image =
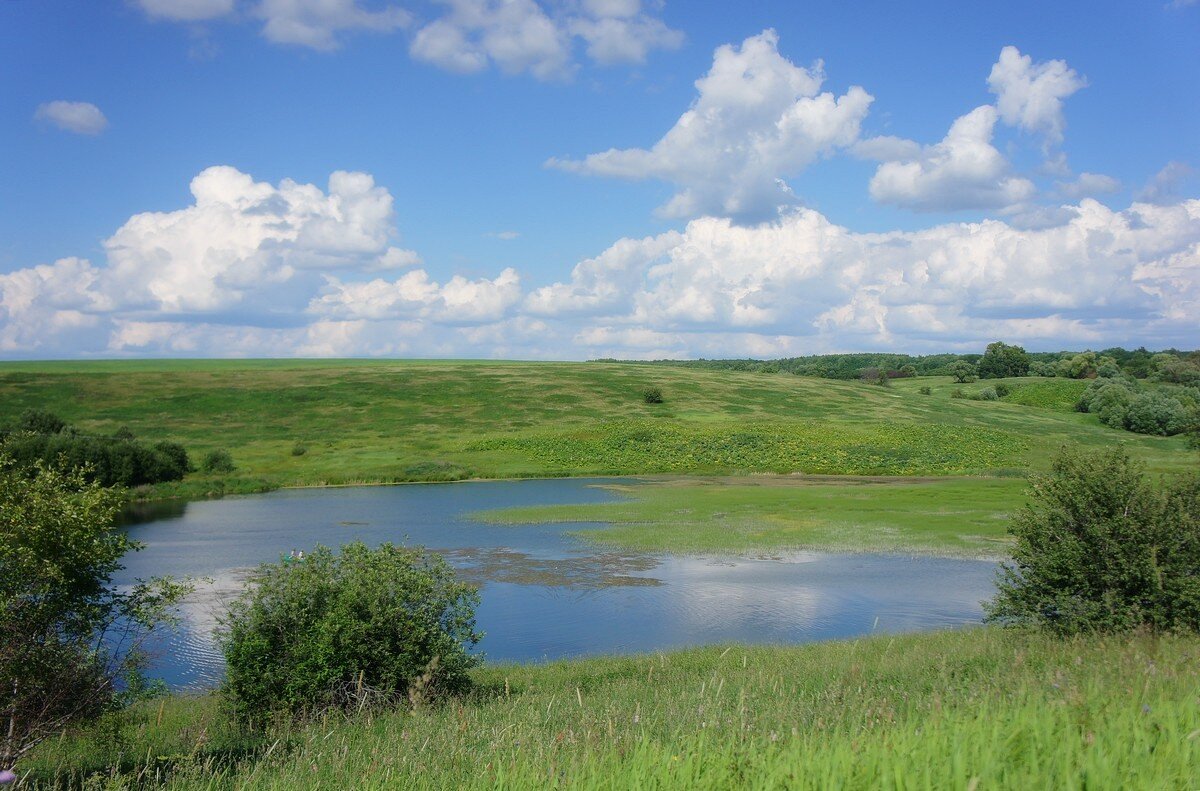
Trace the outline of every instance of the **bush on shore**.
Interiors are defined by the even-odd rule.
[[[311,554],[284,558],[278,563],[261,565],[252,587],[232,605],[220,628],[219,640],[227,662],[226,690],[242,719],[262,718],[272,713],[303,715],[333,708],[349,708],[461,691],[468,685],[467,671],[481,660],[468,651],[482,636],[474,630],[474,611],[480,598],[477,589],[456,580],[450,565],[439,555],[386,543],[373,550],[360,541],[344,545],[338,555],[326,547],[317,547]]]
[[[1189,475],[1154,487],[1140,466],[1122,448],[1092,455],[1066,450],[1054,461],[1052,473],[1035,479],[1031,490],[1032,502],[1014,515],[1009,531],[1016,537],[1012,563],[1002,565],[997,597],[987,607],[989,620],[1030,625],[1063,635],[1145,629],[1155,632],[1200,630],[1200,475]]]

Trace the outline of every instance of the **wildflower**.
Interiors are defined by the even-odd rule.
[[[17,779],[16,773],[11,770],[0,771],[0,785],[4,785],[12,783]]]

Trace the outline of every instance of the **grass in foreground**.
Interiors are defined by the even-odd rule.
[[[566,522],[603,522],[607,526],[576,532],[582,539],[627,550],[679,552],[731,552],[813,549],[832,551],[914,552],[967,557],[1002,557],[1008,553],[1008,514],[1023,503],[1027,482],[1019,479],[981,478],[914,479],[860,478],[831,479],[754,477],[660,480],[639,485],[607,485],[630,499],[611,503],[523,507],[477,514],[478,519],[495,523]]]
[[[679,473],[715,475],[753,472],[914,475],[986,475],[1044,469],[1053,453],[1066,442],[1101,448],[1121,443],[1154,471],[1178,471],[1194,463],[1181,440],[1135,435],[1100,425],[1094,416],[1062,411],[1074,382],[1050,392],[1036,380],[1006,380],[1039,405],[951,399],[955,386],[948,377],[898,380],[890,388],[788,375],[614,364],[308,360],[0,363],[0,423],[11,422],[26,408],[49,409],[87,432],[110,433],[125,425],[144,440],[170,439],[183,442],[195,459],[218,446],[230,449],[239,470],[231,476],[190,476],[183,484],[158,487],[150,495],[195,497],[210,493],[258,491],[279,486],[568,475]],[[665,404],[645,404],[641,391],[649,385],[661,388]]]
[[[665,654],[558,662],[540,666],[493,666],[476,670],[477,691],[467,699],[409,711],[332,718],[251,737],[231,726],[215,697],[176,697],[140,705],[124,719],[43,747],[22,767],[32,788],[62,788],[92,778],[97,787],[294,789],[299,788],[981,788],[1190,789],[1200,767],[1200,637],[1093,637],[1062,641],[1021,632],[976,629],[789,647],[712,647]]]

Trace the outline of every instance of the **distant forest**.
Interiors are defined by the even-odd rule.
[[[953,375],[952,365],[963,362],[977,367],[984,354],[938,354],[917,356],[887,353],[855,353],[818,355],[773,359],[717,359],[628,361],[605,358],[594,362],[643,362],[648,365],[662,365],[773,373],[784,372],[797,375],[846,380],[874,377],[875,372],[886,372],[889,377]],[[1026,352],[1030,365],[1027,373],[1032,375],[1053,376],[1062,368],[1060,364],[1086,354],[1102,361],[1106,357],[1114,361],[1124,375],[1142,380],[1155,373],[1155,355],[1164,354],[1173,356],[1190,367],[1200,368],[1200,351],[1184,351],[1172,348],[1156,352],[1141,348],[1131,350],[1115,347],[1097,351]]]

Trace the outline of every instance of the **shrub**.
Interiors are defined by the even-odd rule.
[[[16,430],[37,434],[58,434],[66,428],[66,423],[56,415],[44,410],[30,409],[23,412],[18,419]]]
[[[997,390],[993,387],[987,387],[971,396],[971,400],[994,401],[998,399],[998,395]]]
[[[457,580],[445,559],[418,549],[385,544],[375,550],[358,541],[344,546],[339,556],[321,546],[310,555],[260,566],[254,586],[232,605],[218,635],[227,663],[226,688],[238,712],[245,718],[270,712],[301,714],[360,703],[368,690],[376,698],[399,700],[408,695],[461,691],[468,683],[467,671],[481,660],[467,652],[481,637],[474,629],[474,610],[480,600],[476,589]]]
[[[960,388],[955,388],[951,393],[951,398],[958,399],[967,399],[967,394]]]
[[[1003,398],[1009,395],[1012,389],[1006,384],[1001,382],[994,385],[994,389],[998,398]]]
[[[49,468],[38,462],[33,476],[0,456],[0,690],[0,716],[5,724],[0,734],[0,769],[9,769],[26,751],[78,722],[98,716],[120,703],[119,686],[136,689],[141,656],[139,649],[147,634],[164,620],[168,608],[187,591],[166,578],[120,590],[109,583],[124,554],[141,546],[112,525],[123,500],[118,493],[87,481],[80,470]]]
[[[1149,391],[1137,395],[1131,399],[1124,414],[1124,427],[1136,433],[1170,436],[1184,431],[1188,423],[1189,417],[1187,409],[1176,399],[1158,391]]]
[[[1066,450],[1054,461],[1051,474],[1034,479],[1030,493],[1032,502],[1014,515],[1009,532],[1016,537],[1012,564],[1002,564],[997,597],[986,606],[989,620],[1030,625],[1064,635],[1095,631],[1120,631],[1146,627],[1155,631],[1200,629],[1200,495],[1200,475],[1181,478],[1158,489],[1150,484],[1141,468],[1123,450],[1119,449],[1088,455]]]
[[[307,452],[307,448],[303,443],[297,442],[291,450],[291,455],[296,457],[305,455]]]
[[[932,395],[932,390],[930,386],[921,386],[919,389],[919,393],[922,395]]]
[[[654,386],[644,388],[642,394],[644,402],[648,404],[659,404],[663,403],[663,396],[661,388]]]
[[[228,451],[224,449],[217,449],[208,452],[204,457],[201,464],[202,471],[206,473],[228,473],[235,470],[235,468],[232,457]]]

